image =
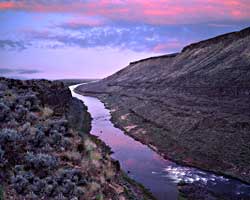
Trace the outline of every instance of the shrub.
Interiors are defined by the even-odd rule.
[[[1,144],[0,147],[0,164],[3,159],[5,151],[2,149]]]
[[[24,177],[22,175],[19,175],[12,177],[12,181],[11,181],[13,185],[15,190],[20,194],[23,194],[27,188],[28,184],[29,186],[29,181]]]
[[[5,121],[7,118],[10,111],[10,108],[6,105],[4,103],[0,103],[0,121]]]
[[[25,157],[25,161],[26,161],[28,166],[37,170],[40,170],[53,169],[57,166],[58,162],[56,158],[50,155],[46,154],[38,153],[40,154],[27,153]]]
[[[5,160],[4,156],[5,152],[0,145],[0,167],[3,167],[5,163],[6,160]]]
[[[0,200],[4,200],[4,195],[3,188],[0,184]]]
[[[7,143],[16,143],[20,141],[21,139],[20,133],[19,135],[16,130],[10,129],[5,129],[7,128],[3,129],[0,132],[0,143],[3,145]]]
[[[48,107],[44,107],[42,111],[42,114],[43,118],[47,118],[53,115],[53,110]]]
[[[40,147],[44,145],[45,143],[45,141],[46,137],[44,132],[38,129],[37,130],[35,133],[34,137],[32,138],[31,143],[36,147]]]

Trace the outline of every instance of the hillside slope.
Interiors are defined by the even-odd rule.
[[[87,108],[80,100],[73,98],[68,88],[62,82],[43,80],[28,80],[24,81],[4,78],[0,76],[0,199],[8,200],[13,199],[17,200],[32,199],[64,200],[71,199],[112,199],[117,200],[122,199],[126,200],[135,199],[154,199],[149,192],[140,185],[129,179],[119,167],[119,163],[111,158],[110,149],[95,136],[90,135],[91,123],[91,117],[87,110]]]
[[[140,61],[134,62],[120,71],[98,82],[80,86],[76,91],[97,96],[111,109],[114,122],[132,136],[164,154],[168,158],[187,164],[236,177],[245,181],[250,182],[250,100],[250,27],[241,31],[227,34],[186,46],[181,53],[145,59]]]

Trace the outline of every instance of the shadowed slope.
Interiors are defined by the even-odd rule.
[[[250,97],[250,27],[241,31],[227,34],[187,46],[178,54],[156,57],[134,62],[120,71],[98,82],[78,87],[78,92],[90,93],[99,97],[113,110],[113,120],[129,134],[147,144],[152,144],[166,156],[177,161],[236,177],[250,183],[250,170],[250,151],[249,147],[250,141],[250,107],[249,103]],[[125,128],[132,125],[136,127],[131,130]]]

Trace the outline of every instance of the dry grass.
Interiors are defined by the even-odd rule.
[[[54,113],[53,110],[48,107],[44,107],[42,111],[42,116],[43,118],[47,118],[51,117]]]

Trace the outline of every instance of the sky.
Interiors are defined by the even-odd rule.
[[[72,78],[103,78],[110,75],[129,64],[129,62],[153,56],[178,52],[185,46],[191,43],[210,38],[220,34],[240,30],[250,26],[250,0],[114,0],[110,1],[104,0],[0,0],[0,76],[19,78],[45,78],[49,79]]]

